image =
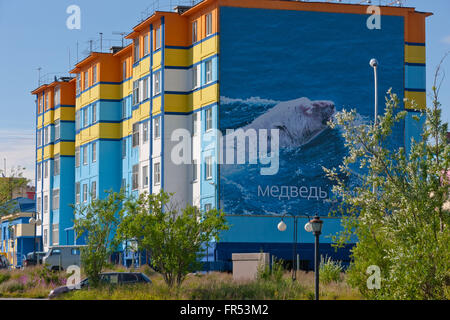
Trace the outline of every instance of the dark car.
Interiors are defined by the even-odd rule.
[[[111,272],[109,273],[104,273],[100,274],[100,281],[105,284],[114,285],[124,285],[142,283],[146,283],[150,284],[151,280],[143,273],[123,272]],[[75,288],[70,288],[67,286],[63,286],[56,288],[49,293],[49,298],[53,298],[62,294],[69,292],[73,290],[77,290],[89,287],[89,278],[86,278],[80,282],[78,286],[73,287]]]
[[[42,264],[42,261],[43,257],[47,254],[44,252],[36,252],[36,254],[33,252],[31,252],[26,255],[26,259],[23,261],[23,265],[24,267],[33,266],[37,265],[37,263]]]

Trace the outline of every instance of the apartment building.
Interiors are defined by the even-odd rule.
[[[122,187],[130,193],[157,193],[162,189],[175,194],[175,202],[181,206],[192,204],[204,210],[215,207],[224,210],[231,227],[215,245],[215,260],[230,261],[232,252],[257,252],[263,250],[286,260],[292,260],[292,233],[278,231],[276,226],[282,217],[290,230],[294,230],[291,214],[297,216],[300,224],[308,222],[308,217],[318,214],[325,218],[324,232],[326,236],[340,231],[340,217],[329,218],[328,214],[333,208],[331,184],[323,174],[322,165],[338,166],[346,150],[336,131],[327,129],[326,123],[335,111],[352,106],[368,121],[373,121],[374,82],[370,59],[377,58],[379,62],[379,101],[383,101],[387,89],[392,88],[400,97],[415,100],[416,104],[401,104],[409,114],[393,131],[392,145],[408,148],[411,137],[419,137],[422,122],[413,119],[426,104],[425,65],[425,20],[430,14],[403,7],[381,6],[381,28],[370,27],[368,6],[334,3],[264,0],[204,0],[191,7],[178,7],[170,12],[157,11],[140,23],[125,37],[133,42],[124,48],[112,48],[110,53],[93,52],[70,71],[75,78],[42,86],[33,92],[37,97],[37,195],[39,210],[43,215],[42,230],[44,245],[74,242],[74,235],[69,220],[73,218],[73,211],[65,211],[69,203],[83,204],[106,195],[107,190],[117,191]],[[260,175],[260,169],[268,165],[270,156],[252,163],[246,150],[245,163],[230,164],[219,161],[225,156],[219,138],[229,130],[250,128],[277,129],[283,142],[278,159],[278,172],[272,175]],[[306,266],[312,264],[313,236],[300,228],[298,232],[300,258]],[[331,239],[324,236],[322,252],[348,261],[348,248],[336,253],[331,246]],[[188,155],[178,149],[180,141],[187,140],[183,133],[188,131]],[[55,193],[59,199],[59,205],[54,205]],[[177,156],[191,161],[176,161]]]

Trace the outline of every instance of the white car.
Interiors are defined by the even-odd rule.
[[[79,246],[56,246],[50,247],[46,255],[44,256],[42,261],[45,266],[51,270],[57,271],[66,270],[69,266],[73,265],[80,266],[81,262],[80,248],[84,246],[77,245]]]

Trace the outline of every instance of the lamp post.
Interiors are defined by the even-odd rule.
[[[36,228],[41,225],[41,220],[38,218],[36,212],[34,216],[35,217],[30,218],[29,220],[29,224],[33,224],[34,226],[34,243],[33,252],[33,256],[36,260],[36,265],[39,265],[39,260],[36,253],[36,245],[37,233]]]
[[[298,235],[297,228],[298,230],[297,224],[298,226],[298,216],[288,213],[294,220],[293,241],[293,264],[292,281],[296,281],[296,275],[297,267],[298,267],[296,263],[297,249]],[[279,231],[284,232],[287,228],[287,227],[282,218],[282,220],[277,226]]]
[[[378,75],[377,73],[378,61],[374,58],[370,60],[370,65],[374,70],[374,76],[375,94],[375,120],[374,124],[376,125],[377,124],[378,106]]]
[[[315,282],[315,300],[319,300],[319,237],[321,233],[323,224],[323,221],[317,216],[316,215],[313,219],[308,222],[305,226],[305,230],[309,232],[312,232],[315,237],[315,253],[314,262]]]

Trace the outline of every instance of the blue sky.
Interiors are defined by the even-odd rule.
[[[38,67],[42,68],[41,75],[57,73],[63,74],[69,70],[69,49],[71,58],[70,65],[74,65],[76,57],[77,40],[79,44],[79,57],[89,46],[88,40],[99,40],[99,32],[103,32],[104,47],[120,43],[120,36],[111,34],[117,31],[127,32],[138,23],[143,11],[151,5],[152,1],[136,0],[125,1],[115,0],[70,0],[12,1],[0,0],[0,97],[1,116],[0,121],[0,168],[3,168],[3,160],[6,156],[8,167],[20,165],[27,167],[26,176],[34,180],[34,150],[35,106],[34,97],[29,93],[38,86]],[[427,84],[430,91],[433,80],[434,71],[445,52],[450,51],[450,22],[447,16],[450,12],[450,0],[407,0],[407,6],[415,7],[420,11],[427,11],[435,14],[427,20]],[[444,107],[443,116],[445,121],[450,122],[450,56],[443,67],[447,76],[441,91],[441,100]],[[74,4],[81,8],[81,30],[70,30],[65,26],[68,15],[65,9]],[[160,4],[168,9],[169,1],[159,0]]]

